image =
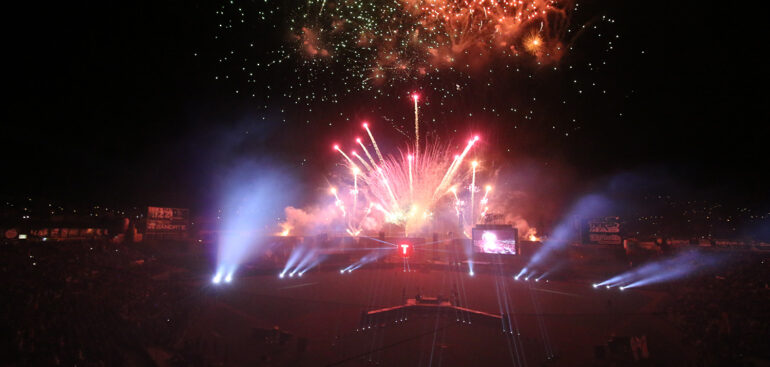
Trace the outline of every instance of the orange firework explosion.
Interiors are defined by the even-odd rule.
[[[419,2],[418,6],[422,25],[428,30],[435,33],[437,31],[445,37],[451,53],[457,54],[474,47],[480,48],[511,45],[515,50],[515,45],[525,30],[534,27],[539,28],[537,45],[539,50],[543,43],[541,37],[562,37],[568,17],[567,10],[570,4],[566,2],[535,0],[531,1],[517,0],[429,0]],[[525,47],[529,50],[529,45],[525,43]]]
[[[394,78],[406,80],[465,64],[470,60],[478,62],[480,57],[513,56],[526,52],[536,57],[539,63],[558,61],[561,55],[562,43],[569,24],[570,12],[574,5],[573,0],[386,0],[366,2],[343,2],[332,5],[324,1],[309,0],[305,13],[294,23],[305,55],[315,58],[330,55],[339,55],[340,60],[346,60],[346,68],[373,83]],[[329,46],[322,50],[321,44]]]

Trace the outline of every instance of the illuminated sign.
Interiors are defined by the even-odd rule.
[[[621,245],[623,239],[622,235],[620,219],[619,217],[606,217],[602,218],[596,218],[587,220],[583,225],[583,243],[591,244],[612,245]]]
[[[412,255],[413,247],[409,244],[404,243],[406,244],[401,244],[398,246],[399,254],[404,258],[408,258]]]
[[[154,207],[148,207],[145,231],[146,238],[181,239],[186,237],[189,225],[189,209]]]

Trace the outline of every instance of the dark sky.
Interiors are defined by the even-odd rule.
[[[398,105],[399,98],[373,100],[371,92],[348,93],[336,104],[319,102],[300,108],[280,99],[281,92],[291,80],[289,67],[255,75],[257,86],[271,85],[271,90],[261,89],[253,99],[245,95],[236,65],[217,62],[225,53],[252,38],[261,41],[253,52],[256,60],[286,41],[287,31],[280,27],[255,26],[248,33],[215,40],[222,17],[215,13],[225,1],[196,6],[187,1],[110,3],[94,1],[53,5],[31,4],[8,13],[5,61],[6,111],[2,131],[3,194],[10,197],[34,195],[75,203],[97,202],[109,205],[167,205],[197,207],[212,199],[217,182],[225,167],[244,159],[269,158],[294,169],[305,182],[318,182],[337,157],[326,154],[332,140],[353,138],[352,127],[362,120],[389,116],[409,122],[410,107]],[[768,171],[767,69],[761,52],[767,31],[743,11],[729,12],[692,1],[667,4],[665,8],[651,8],[648,2],[590,2],[582,5],[588,14],[615,18],[615,23],[596,32],[621,36],[614,53],[605,57],[596,33],[580,38],[560,66],[575,65],[574,70],[552,73],[542,69],[527,72],[536,78],[495,73],[495,88],[486,87],[486,75],[440,105],[429,89],[417,82],[392,92],[396,96],[421,87],[429,103],[423,107],[424,117],[441,116],[441,122],[427,128],[439,135],[458,129],[460,134],[480,131],[489,137],[490,154],[500,161],[524,159],[570,167],[580,182],[588,182],[620,172],[652,169],[716,199],[754,205],[768,202],[767,183],[761,179]],[[607,93],[585,91],[578,96],[572,81],[600,83]],[[385,144],[396,144],[398,134],[392,129],[382,133]],[[536,109],[535,118],[521,118],[519,109]],[[257,13],[261,2],[242,2],[244,8]],[[578,67],[607,60],[607,65],[594,70]],[[514,105],[518,111],[505,114],[491,113]],[[225,82],[214,77],[223,75],[231,77]]]

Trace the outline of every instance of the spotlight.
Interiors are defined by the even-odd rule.
[[[295,273],[294,272],[290,272],[292,273],[289,273],[289,277],[293,277]]]
[[[619,288],[622,292],[625,288],[624,286],[620,286]]]
[[[217,271],[212,279],[212,283],[215,284],[220,284],[224,276],[224,268],[223,270],[221,266]]]
[[[301,271],[299,274],[298,272],[298,277],[302,277],[303,273]]]
[[[279,275],[279,278],[284,278],[285,274],[286,273],[281,272]]]
[[[518,275],[514,277],[514,280],[518,281],[519,280],[519,276]]]
[[[346,270],[347,269],[341,269],[340,272],[340,274],[344,274]]]
[[[231,283],[232,279],[232,274],[228,274],[225,278],[225,282],[227,283]]]
[[[598,288],[598,284],[595,283],[593,284],[592,285],[593,288]]]
[[[469,274],[470,276],[474,276],[476,274],[472,271],[470,271]]]
[[[525,277],[524,280],[527,281],[529,280],[529,277]]]
[[[608,285],[607,284],[606,289],[610,289],[612,287]]]
[[[348,269],[347,271],[348,273],[352,273],[353,269]]]
[[[539,278],[537,278],[536,277],[535,282],[539,282]]]

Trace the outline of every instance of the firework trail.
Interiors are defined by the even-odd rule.
[[[363,143],[360,138],[357,138],[356,141],[361,147],[365,153],[371,163],[372,167],[376,166],[376,164],[372,156],[369,151]],[[364,126],[366,127],[367,125],[365,122]],[[372,169],[370,166],[370,170]]]
[[[354,216],[357,211],[358,193],[358,176],[360,173],[360,169],[357,167],[353,167],[352,171],[354,183],[353,193],[354,201],[353,208],[353,212]],[[350,223],[352,219],[352,218],[349,217],[348,222],[349,227],[351,226]]]
[[[413,200],[413,179],[412,166],[413,156],[409,154],[408,158],[409,170],[409,180],[410,196]]]
[[[419,142],[420,141],[419,134],[419,119],[418,102],[419,96],[415,93],[413,95],[414,105],[415,127],[415,152],[414,159],[417,161],[420,149]]]
[[[341,154],[349,163],[353,168],[357,168],[357,167],[350,157],[341,150],[338,145],[335,145],[334,148],[336,150],[341,153]]]
[[[372,167],[359,155],[355,152],[353,152],[353,154],[362,164],[366,169],[367,171],[371,171],[372,169]],[[360,139],[356,139],[359,141],[360,143]],[[368,151],[367,154],[368,156]]]
[[[484,196],[480,202],[482,207],[484,208],[481,214],[480,213],[480,217],[482,220],[485,216],[488,210],[489,209],[487,205],[488,201],[488,195],[492,188],[490,185],[486,185],[485,192]]]
[[[378,157],[380,160],[380,162],[384,164],[384,159],[381,153],[375,139],[368,126],[368,123],[364,123],[363,126],[366,130],[369,136],[374,147]],[[368,157],[371,159],[371,156]],[[369,155],[368,153],[367,151],[367,155]],[[375,165],[374,163],[373,161],[373,165]]]
[[[447,170],[441,181],[434,192],[434,196],[438,195],[446,190],[445,188],[452,179],[456,173],[458,168],[462,162],[464,158],[479,138],[478,136],[475,136],[474,139],[470,140],[461,154],[455,156],[453,162]]]
[[[472,165],[472,179],[470,187],[471,197],[471,206],[470,217],[471,225],[475,224],[475,215],[474,206],[475,202],[474,200],[476,188],[475,184],[476,178],[476,169],[478,165],[478,161],[473,161],[471,165]]]
[[[386,176],[385,175],[382,169],[383,168],[378,168],[377,171],[381,177],[381,181],[387,190],[390,198],[395,207],[398,205],[398,201],[395,196]]]

